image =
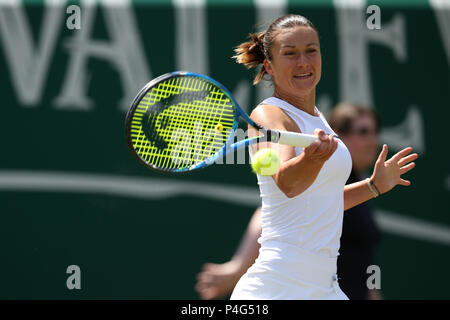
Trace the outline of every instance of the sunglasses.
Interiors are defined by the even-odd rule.
[[[377,135],[378,135],[379,131],[378,129],[374,129],[367,127],[358,127],[360,128],[355,128],[350,132],[359,136]]]

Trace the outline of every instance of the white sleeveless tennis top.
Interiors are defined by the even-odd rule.
[[[280,190],[271,176],[257,176],[262,200],[262,235],[258,241],[263,247],[271,241],[284,242],[300,248],[311,253],[326,257],[333,258],[337,257],[340,244],[344,208],[343,203],[343,193],[345,184],[351,172],[352,162],[350,154],[344,143],[338,139],[338,147],[331,157],[326,161],[312,185],[302,193],[290,199]],[[316,107],[316,113],[320,116],[313,116],[278,98],[270,97],[260,104],[272,105],[280,108],[295,121],[302,133],[312,134],[316,128],[323,129],[327,134],[334,133],[322,114]],[[297,155],[303,152],[303,148],[297,146],[295,150]]]
[[[262,234],[258,241],[262,244],[255,262],[240,279],[235,287],[230,299],[248,300],[257,299],[348,299],[339,287],[337,276],[337,257],[340,244],[343,216],[343,191],[351,170],[352,163],[350,153],[340,139],[338,147],[331,157],[325,162],[313,184],[303,192],[295,197],[289,198],[279,189],[272,177],[258,176],[258,181],[262,202]],[[315,108],[319,116],[312,116],[277,98],[271,97],[260,103],[277,106],[285,111],[297,124],[301,132],[311,134],[317,128],[321,128],[327,133],[334,133],[321,113]],[[303,148],[296,148],[297,155],[303,152]]]

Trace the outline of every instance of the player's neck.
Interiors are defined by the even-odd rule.
[[[281,92],[275,88],[273,96],[283,100],[303,111],[314,116],[318,116],[315,110],[315,89],[308,93],[304,95],[299,96],[295,95],[296,96],[283,92]]]

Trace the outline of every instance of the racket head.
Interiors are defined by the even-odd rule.
[[[144,165],[159,172],[174,173],[180,173],[195,170],[212,164],[223,152],[227,145],[233,141],[234,133],[238,126],[239,118],[243,112],[231,94],[222,84],[207,76],[187,71],[178,71],[162,75],[149,82],[138,94],[134,100],[127,114],[125,122],[126,139],[128,147],[134,156]]]

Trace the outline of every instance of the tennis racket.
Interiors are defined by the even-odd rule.
[[[265,142],[271,142],[301,147],[306,147],[319,138],[313,135],[266,129],[253,121],[241,108],[231,94],[222,84],[207,76],[190,72],[178,71],[159,76],[143,87],[134,100],[127,114],[125,124],[127,145],[131,151],[141,163],[150,168],[162,172],[188,172],[209,166],[229,153],[256,143]],[[261,136],[246,138],[234,143],[234,137],[240,118],[259,131]]]

